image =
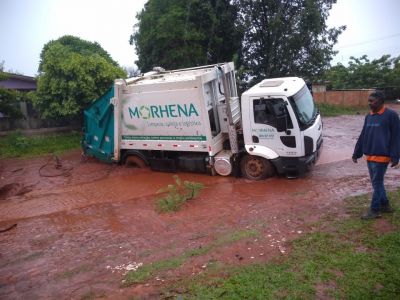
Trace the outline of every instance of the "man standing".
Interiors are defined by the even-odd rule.
[[[384,183],[384,178],[389,162],[391,167],[395,167],[399,163],[400,147],[400,122],[398,114],[394,111],[384,107],[384,93],[376,91],[369,96],[368,101],[371,112],[365,117],[364,126],[356,144],[352,158],[354,163],[357,163],[357,159],[365,155],[367,162],[371,182],[373,189],[372,199],[370,209],[361,218],[365,220],[370,219],[379,218],[381,213],[392,213],[393,211],[386,194]]]

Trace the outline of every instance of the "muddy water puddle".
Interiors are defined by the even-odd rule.
[[[9,220],[33,217],[78,208],[89,206],[94,204],[121,201],[132,200],[137,198],[155,195],[157,191],[166,186],[175,183],[170,173],[156,173],[149,170],[137,170],[136,174],[117,174],[88,183],[82,184],[56,187],[50,190],[48,189],[29,190],[20,183],[16,185],[25,191],[23,194],[12,192],[10,184],[4,186],[4,195],[11,194],[6,201],[0,202],[0,220]],[[218,184],[222,182],[231,180],[230,178],[218,177],[212,177],[204,175],[188,174],[180,174],[181,180],[197,181],[206,185]]]
[[[223,177],[211,177],[207,175],[179,173],[180,179],[201,182],[205,185],[199,197],[187,203],[180,212],[159,215],[155,210],[155,194],[157,190],[173,182],[172,174],[133,169],[112,165],[108,165],[92,160],[81,162],[77,151],[60,158],[65,167],[71,167],[69,176],[42,177],[37,170],[53,159],[49,157],[27,160],[9,160],[1,163],[0,200],[0,229],[13,224],[18,225],[0,235],[0,299],[41,299],[45,298],[78,299],[86,297],[107,297],[115,299],[125,299],[133,295],[159,299],[157,292],[162,280],[168,281],[178,277],[192,276],[204,271],[210,261],[217,261],[223,264],[247,264],[255,261],[264,262],[277,255],[285,255],[287,241],[310,230],[309,225],[331,211],[340,213],[341,202],[345,197],[371,191],[364,160],[355,165],[350,160],[353,146],[361,128],[363,116],[324,118],[325,143],[322,155],[318,164],[312,172],[294,181],[278,177],[259,182],[253,182],[241,178]],[[189,259],[179,268],[151,280],[148,286],[140,285],[129,288],[120,288],[126,267],[178,256],[187,251],[211,245],[226,235],[249,230],[259,233],[257,237],[217,247],[207,254]],[[387,183],[390,188],[399,187],[400,169],[391,170],[387,173]]]
[[[316,220],[330,210],[333,201],[352,191],[351,183],[359,189],[358,183],[366,171],[361,163],[356,171],[342,172],[348,162],[338,164],[336,171],[332,172],[330,164],[321,165],[311,175],[295,180],[274,178],[261,182],[253,182],[242,179],[221,178],[216,183],[208,177],[190,174],[179,174],[184,179],[203,181],[206,187],[198,198],[187,204],[182,211],[172,214],[158,215],[154,208],[154,197],[148,189],[154,190],[173,181],[171,174],[151,173],[154,184],[145,186],[147,173],[137,175],[135,180],[115,185],[112,196],[105,191],[110,187],[100,179],[97,185],[84,184],[76,188],[83,194],[92,187],[99,189],[92,195],[89,191],[87,195],[101,199],[91,204],[73,208],[73,199],[63,205],[57,213],[43,214],[28,218],[12,220],[18,223],[18,227],[0,236],[1,261],[0,270],[0,298],[22,298],[39,299],[48,297],[66,299],[78,299],[92,292],[99,297],[103,295],[127,297],[132,289],[119,290],[124,270],[116,267],[140,263],[146,265],[151,262],[181,255],[185,250],[203,247],[232,231],[255,230],[261,234],[257,241],[252,239],[243,244],[219,248],[206,257],[195,257],[176,271],[176,276],[202,272],[209,261],[244,264],[256,261],[265,261],[275,255],[283,255],[285,251],[285,242],[307,231],[304,222]],[[109,179],[112,183],[123,178],[119,177]],[[163,280],[175,275],[169,273]],[[130,175],[125,177],[133,180],[135,176]],[[153,282],[152,286],[157,286],[158,282]]]
[[[207,241],[211,241],[224,233],[236,228],[243,230],[254,228],[261,230],[268,223],[268,233],[277,235],[286,230],[283,225],[277,226],[281,219],[279,211],[285,211],[283,215],[286,223],[298,202],[310,197],[305,186],[293,193],[290,201],[284,201],[283,192],[290,187],[281,183],[279,179],[271,179],[265,184],[249,182],[239,179],[240,183],[225,179],[217,184],[208,184],[201,197],[192,202],[182,211],[175,214],[159,215],[155,212],[152,197],[142,197],[96,204],[18,221],[18,228],[1,237],[1,249],[8,249],[2,253],[1,278],[3,286],[1,295],[6,296],[15,295],[37,299],[50,295],[63,298],[77,297],[85,292],[89,279],[91,288],[97,293],[119,285],[123,275],[119,272],[111,272],[119,265],[126,265],[133,262],[147,264],[151,261],[165,258],[179,254],[187,247],[201,246],[204,241],[194,242],[200,234]],[[240,253],[242,260],[248,261],[250,253]],[[296,181],[290,181],[293,189],[300,186]],[[205,262],[199,260],[196,267],[200,269]],[[246,187],[254,192],[247,196]],[[302,203],[302,209],[310,204]],[[121,187],[114,192],[120,192]]]

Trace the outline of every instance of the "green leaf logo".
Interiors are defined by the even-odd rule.
[[[140,115],[142,119],[149,119],[150,117],[150,110],[149,108],[145,106],[141,106],[139,110]]]

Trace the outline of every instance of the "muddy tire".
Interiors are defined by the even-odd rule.
[[[271,162],[270,162],[264,158],[258,156],[250,155],[245,155],[241,161],[241,171],[243,176],[248,179],[253,180],[261,180],[270,177],[274,176],[276,172],[274,167]]]
[[[146,163],[143,159],[136,155],[129,155],[125,160],[125,166],[129,167],[142,168],[147,168],[147,164]]]

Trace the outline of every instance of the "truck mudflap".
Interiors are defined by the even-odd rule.
[[[270,161],[274,164],[278,174],[285,175],[289,178],[295,178],[311,170],[318,160],[322,149],[322,139],[318,146],[317,150],[311,154],[307,156],[301,157],[279,157]]]
[[[81,142],[82,148],[85,155],[95,157],[100,160],[106,162],[113,162],[114,146],[114,108],[110,101],[114,96],[114,89],[113,87],[98,99],[93,102],[94,103],[84,110],[84,117],[83,138]]]

